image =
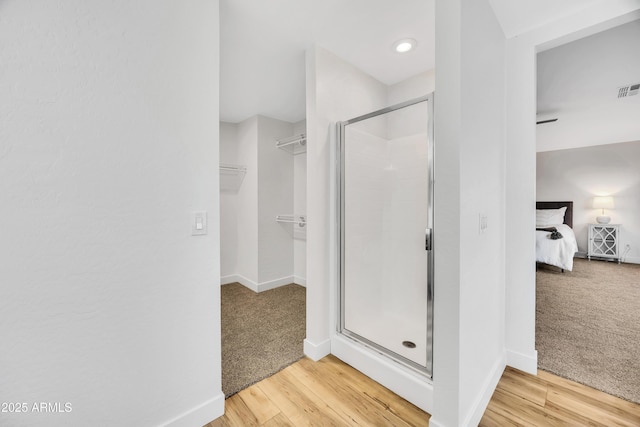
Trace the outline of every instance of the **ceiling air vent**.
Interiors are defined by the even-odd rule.
[[[625,97],[637,95],[640,91],[640,83],[636,83],[638,84],[633,84],[621,87],[618,88],[618,98],[623,98]]]

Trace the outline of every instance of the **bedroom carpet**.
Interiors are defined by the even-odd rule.
[[[640,403],[640,265],[575,259],[573,271],[562,273],[555,267],[539,266],[537,273],[536,343],[539,369],[573,380],[636,403]]]
[[[306,322],[306,288],[293,284],[287,285],[259,293],[254,292],[237,283],[233,283],[221,286],[222,364],[222,390],[227,398],[241,390],[281,370],[303,357],[303,341],[305,337]]]

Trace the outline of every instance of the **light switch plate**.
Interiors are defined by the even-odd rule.
[[[207,224],[207,211],[198,211],[192,213],[192,235],[205,235],[208,233]]]
[[[479,214],[479,233],[481,234],[485,232],[488,227],[488,219],[486,214]]]

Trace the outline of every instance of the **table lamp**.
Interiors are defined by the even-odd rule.
[[[600,224],[608,224],[611,220],[610,216],[605,216],[604,209],[614,209],[614,202],[613,197],[609,196],[598,196],[593,198],[593,208],[602,209],[602,215],[596,217],[597,222]]]

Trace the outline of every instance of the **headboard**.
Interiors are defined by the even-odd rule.
[[[569,227],[573,228],[573,202],[571,201],[559,202],[552,201],[548,202],[536,202],[536,209],[557,209],[563,207],[567,207],[564,218],[564,223],[568,225]]]

